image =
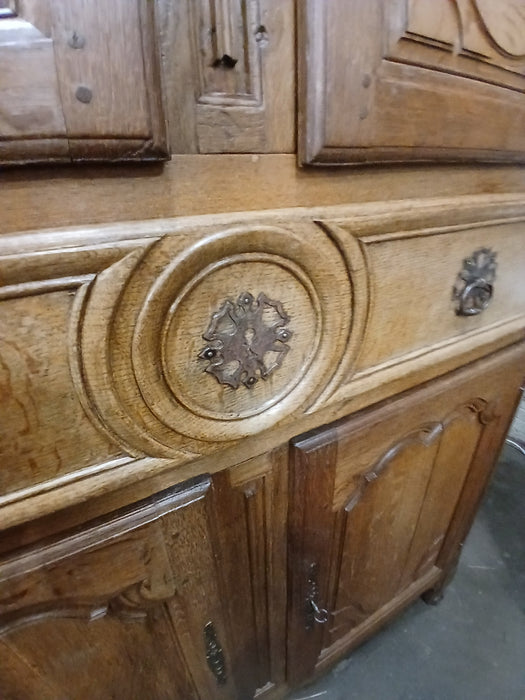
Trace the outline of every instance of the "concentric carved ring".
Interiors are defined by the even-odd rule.
[[[127,451],[170,458],[183,451],[202,455],[216,450],[218,441],[230,441],[259,432],[306,409],[327,392],[333,377],[344,360],[352,321],[352,289],[346,262],[324,231],[313,223],[296,222],[291,225],[242,224],[226,229],[200,227],[139,242],[134,250],[98,275],[85,292],[83,307],[79,310],[78,351],[79,374],[85,386],[86,401],[92,406],[94,416]]]

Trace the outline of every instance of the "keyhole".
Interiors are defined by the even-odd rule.
[[[252,328],[247,328],[244,334],[244,335],[248,348],[250,348],[252,344],[253,340],[255,336],[255,330]]]

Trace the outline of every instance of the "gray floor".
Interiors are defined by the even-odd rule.
[[[419,601],[388,627],[344,660],[329,674],[316,683],[294,693],[288,700],[310,699],[315,700],[525,700],[525,457],[511,447],[505,446],[495,477],[464,548],[460,566],[441,603],[434,608]]]

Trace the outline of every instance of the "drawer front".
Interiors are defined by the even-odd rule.
[[[173,483],[173,467],[185,467],[180,479],[240,462],[286,442],[294,435],[415,385],[520,339],[525,323],[523,204],[519,197],[463,198],[275,212],[140,222],[57,232],[44,231],[0,238],[0,375],[3,391],[0,494],[4,522],[12,524],[143,479],[162,476],[162,485]],[[466,311],[473,304],[478,314],[458,315],[458,294]]]
[[[357,368],[361,370],[394,361],[401,356],[441,347],[452,341],[481,333],[491,327],[506,323],[523,314],[525,307],[525,253],[524,224],[520,223],[441,232],[429,231],[395,233],[386,237],[365,236],[359,239],[366,257],[370,284],[370,314]]]
[[[497,349],[499,339],[513,333],[517,339],[521,336],[525,321],[525,224],[518,216],[509,221],[472,221],[472,213],[459,208],[447,210],[447,202],[443,202],[443,210],[414,209],[401,215],[393,209],[389,217],[384,215],[324,221],[325,225],[343,245],[354,245],[357,241],[365,261],[366,269],[368,307],[364,333],[356,361],[331,400],[352,397],[367,389],[376,389],[381,382],[398,381],[398,390],[408,388],[416,381],[431,378],[433,365],[444,363],[451,369],[480,356],[479,352]]]

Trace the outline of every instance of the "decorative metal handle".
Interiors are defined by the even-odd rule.
[[[309,600],[311,606],[313,610],[313,617],[314,621],[320,624],[325,624],[328,620],[328,613],[327,609],[323,608],[319,608],[315,602],[313,598]]]
[[[309,570],[307,585],[307,592],[305,612],[305,628],[308,630],[314,628],[314,623],[325,624],[328,620],[329,615],[327,609],[319,606],[318,601],[318,585],[317,581],[318,573],[318,564],[312,563]]]
[[[459,296],[458,301],[458,315],[471,316],[480,314],[488,306],[493,294],[493,286],[483,279],[479,279],[474,282],[467,284]]]
[[[463,316],[472,316],[480,314],[489,304],[493,295],[493,283],[496,272],[496,253],[486,248],[477,249],[470,257],[464,259],[462,268],[457,277],[453,290],[452,297],[456,307],[456,314]]]

